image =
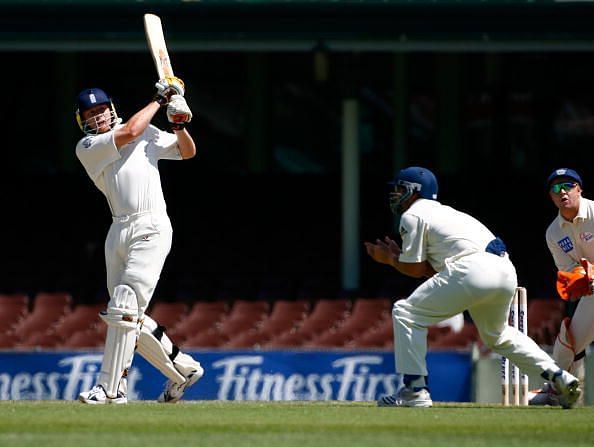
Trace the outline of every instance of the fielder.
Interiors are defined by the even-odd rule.
[[[558,364],[583,380],[585,372],[584,367],[585,350],[594,340],[594,298],[591,279],[587,278],[587,264],[594,261],[594,202],[582,197],[582,179],[576,171],[566,168],[554,170],[547,180],[549,196],[560,212],[546,230],[546,241],[558,271],[558,282],[557,287],[562,298],[571,301],[578,301],[572,318],[568,317],[563,320],[553,348],[553,357]],[[530,405],[558,405],[558,397],[555,389],[546,384],[530,401]],[[586,264],[586,270],[581,266],[582,262]]]
[[[407,299],[395,302],[392,313],[394,329],[396,369],[403,377],[403,385],[394,395],[384,396],[378,400],[378,406],[401,407],[432,407],[432,402],[428,385],[426,359],[428,327],[462,312],[468,310],[484,343],[492,350],[508,358],[522,370],[536,372],[552,384],[559,396],[559,403],[565,408],[571,408],[581,393],[578,379],[562,369],[530,338],[507,324],[508,314],[517,284],[516,272],[502,240],[495,237],[478,219],[437,202],[438,183],[432,172],[422,167],[409,167],[398,172],[393,183],[394,191],[390,193],[390,207],[395,214],[401,214],[399,230],[402,241],[402,248],[393,240],[387,237],[374,243],[365,242],[367,252],[375,261],[389,265],[406,275],[418,278],[428,277]]]
[[[160,159],[180,160],[194,157],[196,150],[194,141],[185,126],[193,117],[184,97],[184,84],[179,78],[163,78],[156,84],[157,92],[153,100],[124,123],[118,118],[112,101],[103,90],[96,88],[83,90],[78,97],[77,121],[85,136],[76,145],[76,154],[91,179],[106,198],[113,218],[105,243],[107,282],[110,299],[106,310],[99,314],[108,326],[103,359],[97,385],[90,390],[80,393],[79,400],[88,404],[127,404],[127,386],[126,377],[135,349],[169,379],[158,401],[163,402],[176,402],[182,397],[186,389],[203,376],[201,364],[178,349],[165,334],[162,326],[145,314],[172,243],[172,227],[167,213],[157,164]],[[163,132],[149,123],[161,107],[165,107],[174,133]]]

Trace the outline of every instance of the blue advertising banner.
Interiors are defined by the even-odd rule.
[[[194,351],[189,353],[200,361],[205,370],[205,376],[185,394],[184,400],[329,400],[368,401],[375,400],[384,394],[394,393],[399,383],[399,377],[395,374],[393,353],[381,351]],[[0,351],[0,400],[75,400],[80,391],[90,389],[95,383],[102,359],[102,352],[26,352]],[[446,352],[430,352],[427,357],[432,397],[435,401],[466,402],[470,400],[472,364],[470,353]],[[128,377],[128,390],[130,400],[155,400],[161,392],[166,378],[137,354]]]

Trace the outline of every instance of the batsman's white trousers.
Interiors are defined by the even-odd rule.
[[[148,212],[122,217],[114,217],[105,242],[105,250],[107,277],[107,285],[111,299],[116,285],[127,285],[133,289],[137,296],[139,317],[143,316],[149,304],[159,279],[166,258],[171,248],[172,240],[172,227],[168,216],[163,213],[156,214]]]
[[[516,270],[507,256],[501,257],[485,252],[481,252],[465,256],[447,264],[444,270],[425,281],[405,300],[396,301],[392,312],[394,327],[396,369],[398,373],[427,376],[426,358],[427,346],[427,328],[459,313],[468,310],[484,343],[495,352],[506,357],[525,372],[539,374],[548,369],[555,371],[558,369],[551,357],[545,352],[530,338],[508,325],[508,314],[517,284]]]

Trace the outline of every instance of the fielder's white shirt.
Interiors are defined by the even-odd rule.
[[[591,262],[594,261],[594,201],[581,197],[578,213],[572,222],[567,221],[559,214],[549,226],[546,232],[546,239],[547,245],[552,255],[557,268],[562,271],[569,271],[579,264],[580,258],[585,258]]]
[[[158,160],[163,159],[182,160],[177,144],[177,137],[173,134],[163,131],[150,124],[139,137],[119,149],[115,145],[114,130],[102,134],[86,136],[79,141],[76,147],[76,153],[87,173],[97,187],[106,197],[113,216],[124,216],[144,212],[166,213],[166,206],[162,190],[158,166]]]
[[[496,237],[483,224],[473,217],[467,214],[433,200],[423,199],[418,199],[401,215],[400,228],[400,233],[402,240],[402,251],[399,257],[399,261],[409,263],[428,261],[435,271],[440,272],[445,268],[447,263],[452,262],[461,257],[478,252],[484,252],[488,243]]]

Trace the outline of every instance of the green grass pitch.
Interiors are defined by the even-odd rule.
[[[516,407],[470,404],[437,404],[432,408],[379,408],[370,402],[242,402],[197,401],[166,405],[150,402],[137,402],[126,405],[88,406],[73,402],[2,401],[0,405],[0,446],[34,446],[38,447],[67,446],[88,447],[143,446],[175,447],[179,446],[254,447],[272,446],[277,447],[307,446],[338,447],[352,446],[395,447],[518,446],[525,447],[594,446],[594,407],[584,407],[567,410],[556,408]]]

